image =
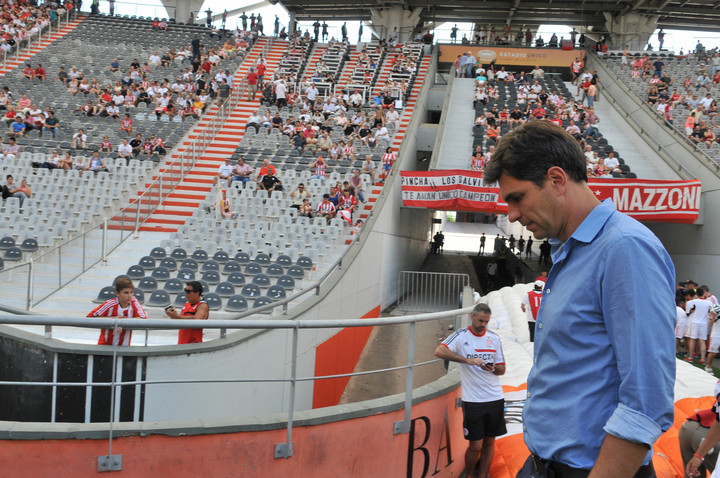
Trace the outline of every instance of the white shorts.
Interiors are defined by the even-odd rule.
[[[707,321],[702,323],[690,323],[687,331],[686,336],[693,339],[697,339],[706,340],[708,336]]]
[[[687,334],[685,334],[687,327],[687,322],[685,321],[681,321],[683,322],[678,322],[675,329],[675,336],[677,339],[681,339]]]
[[[628,63],[628,61],[627,56],[622,56],[621,59],[621,63],[627,65]]]
[[[708,351],[708,352],[713,353],[720,353],[720,337],[718,336],[711,336],[710,341],[710,345]]]

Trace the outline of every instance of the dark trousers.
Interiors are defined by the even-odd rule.
[[[544,460],[534,455],[530,455],[515,478],[587,478],[591,470],[577,469],[562,463],[554,461]],[[656,475],[651,461],[648,465],[641,466],[633,478],[655,478]]]

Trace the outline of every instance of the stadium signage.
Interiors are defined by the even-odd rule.
[[[589,186],[599,200],[612,199],[617,209],[639,220],[659,222],[692,223],[697,220],[700,208],[701,184],[699,180],[673,181],[630,179],[590,179]],[[503,202],[496,185],[485,185],[482,180],[482,173],[465,170],[447,170],[443,171],[401,171],[403,206],[447,210],[486,212],[502,214],[507,213],[507,204]]]
[[[485,46],[481,47],[465,45],[446,45],[439,45],[440,50],[438,61],[442,63],[453,63],[458,56],[464,55],[468,51],[472,53],[478,63],[487,65],[493,62],[498,65],[525,67],[531,69],[538,64],[545,68],[549,67],[560,68],[569,68],[574,59],[581,54],[576,50],[525,48],[516,48]]]

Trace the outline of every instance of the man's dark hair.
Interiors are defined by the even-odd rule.
[[[536,120],[518,127],[503,137],[496,149],[491,160],[484,170],[484,183],[496,183],[502,174],[510,176],[519,180],[530,180],[541,188],[546,179],[548,169],[555,166],[562,168],[574,182],[587,182],[586,162],[578,142],[560,126],[548,121]]]
[[[478,303],[473,310],[473,314],[481,313],[490,314],[491,314],[491,310],[489,306],[487,304],[483,303]]]
[[[198,281],[190,281],[186,283],[186,287],[187,286],[193,289],[193,291],[199,293],[201,296],[203,292],[203,287],[201,283]]]

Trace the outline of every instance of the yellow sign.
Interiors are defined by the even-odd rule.
[[[452,63],[460,56],[470,51],[478,63],[488,64],[494,61],[496,65],[505,65],[533,67],[537,65],[544,67],[562,67],[569,68],[575,59],[581,57],[581,51],[543,48],[509,48],[460,45],[440,45],[439,62]]]

